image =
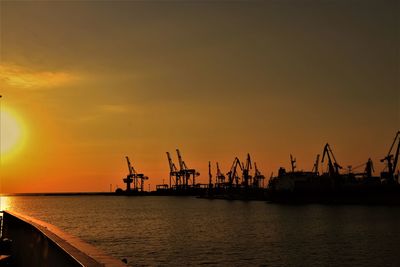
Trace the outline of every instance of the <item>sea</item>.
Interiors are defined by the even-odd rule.
[[[262,201],[236,201],[201,199],[193,197],[151,196],[138,197],[114,196],[2,196],[1,201],[2,208],[16,211],[55,225],[63,230],[80,238],[118,259],[128,259],[128,266],[197,266],[201,265],[216,266],[400,266],[400,207],[393,206],[311,205],[290,205],[274,204]]]

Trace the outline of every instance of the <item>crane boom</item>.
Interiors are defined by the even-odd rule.
[[[399,141],[398,143],[396,152],[393,164],[393,174],[396,170],[398,161],[400,149],[400,138],[399,136]]]
[[[169,164],[170,170],[170,172],[172,172],[176,171],[176,167],[172,160],[172,159],[169,152],[166,152]]]
[[[388,172],[384,172],[388,179],[391,179],[389,180],[394,181],[395,179],[395,172],[397,168],[398,158],[399,158],[400,146],[400,131],[398,131],[391,145],[388,153],[386,157],[382,159],[381,158],[381,162],[387,161]],[[397,140],[398,142],[397,147],[394,155],[393,156],[392,151],[396,143]],[[393,158],[393,163],[392,161]]]
[[[129,175],[133,175],[133,173],[131,163],[128,156],[126,156],[127,163],[128,167]]]
[[[320,154],[317,154],[316,160],[314,164],[313,169],[312,171],[316,174],[318,175],[319,161]]]
[[[388,154],[389,156],[394,146],[398,136],[400,135],[400,131],[398,131],[395,137],[391,146],[389,150]]]
[[[339,173],[339,169],[342,169],[342,165],[341,167],[337,162],[331,149],[329,144],[327,143],[324,148],[323,154],[322,158],[321,163],[323,163],[325,158],[325,155],[327,155],[328,161],[329,171],[330,175],[338,175]],[[332,155],[332,159],[331,157]],[[333,158],[333,162],[332,160]]]
[[[391,148],[392,149],[397,139],[398,141],[397,148],[395,153],[393,165],[393,174],[396,171],[397,167],[398,160],[399,156],[400,148],[400,131],[398,131],[395,138]]]
[[[242,172],[243,178],[243,182],[246,188],[247,187],[249,186],[249,181],[250,181],[252,177],[249,174],[250,169],[252,168],[252,164],[249,152],[247,155],[246,164],[247,165],[242,164],[243,166]]]
[[[248,170],[252,169],[252,163],[251,158],[249,152],[247,155],[246,165],[245,169]]]
[[[181,154],[179,150],[180,149],[176,149],[177,154],[180,168],[180,170],[183,170],[184,168],[184,163],[182,159]]]

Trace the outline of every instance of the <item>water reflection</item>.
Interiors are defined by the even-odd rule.
[[[6,196],[1,196],[0,199],[0,210],[2,211],[11,209],[10,208],[10,197]]]
[[[131,266],[164,265],[173,266],[209,264],[227,266],[245,265],[292,266],[309,266],[317,264],[327,266],[354,266],[400,266],[400,260],[396,251],[400,236],[386,229],[393,229],[400,224],[400,207],[331,206],[313,205],[296,206],[274,205],[263,202],[222,201],[197,199],[189,197],[116,197],[88,196],[42,196],[40,197],[2,197],[2,206],[51,223],[68,232],[75,235],[120,259],[126,258]]]

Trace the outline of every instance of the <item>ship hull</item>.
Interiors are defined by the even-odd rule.
[[[333,188],[325,187],[320,187],[315,191],[315,187],[303,188],[300,187],[296,188],[292,191],[283,191],[269,190],[269,200],[273,202],[280,203],[303,204],[311,203],[330,204],[351,204],[374,205],[400,205],[400,185],[377,185],[355,184],[347,185],[337,186]]]

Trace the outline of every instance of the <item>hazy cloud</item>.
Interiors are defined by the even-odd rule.
[[[129,111],[129,107],[126,105],[119,105],[105,104],[107,105],[102,105],[100,106],[101,110],[106,112],[109,113],[125,113]]]
[[[0,83],[5,84],[9,86],[17,88],[30,89],[34,89],[36,90],[53,88],[69,83],[77,79],[77,76],[67,72],[59,71],[37,71],[30,69],[14,64],[0,64]]]

